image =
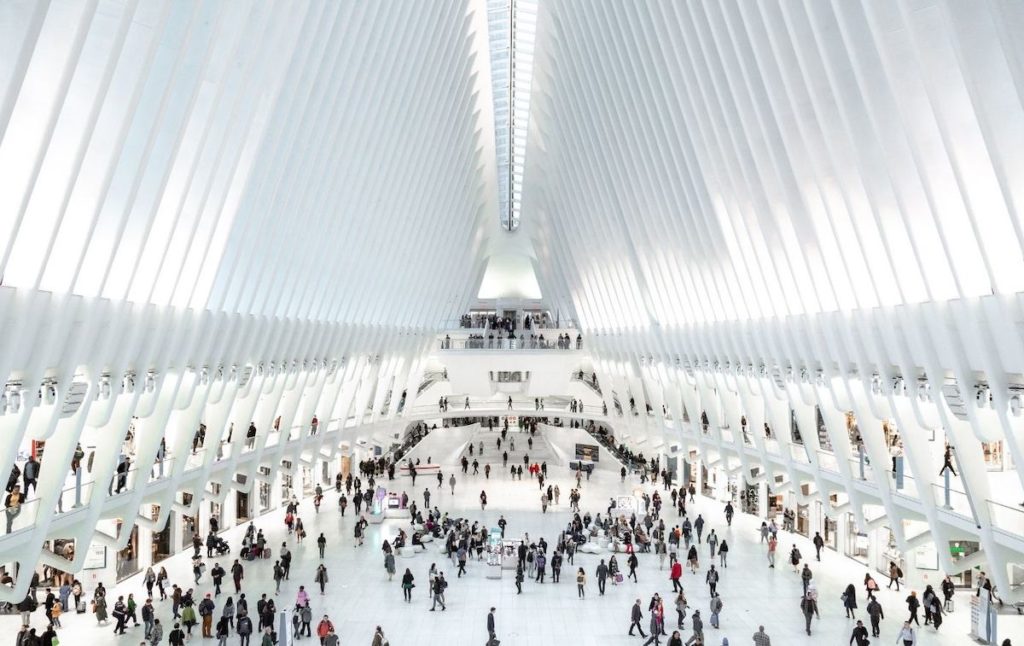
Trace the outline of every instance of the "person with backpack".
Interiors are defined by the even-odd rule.
[[[435,611],[437,604],[440,603],[443,612],[446,608],[444,598],[444,592],[447,586],[447,583],[444,578],[443,573],[439,572],[434,580],[432,589],[433,595],[433,604],[429,611]]]
[[[202,636],[205,638],[212,638],[212,619],[215,608],[215,605],[211,598],[211,596],[208,592],[205,597],[199,604],[198,609],[202,622]]]
[[[716,629],[720,627],[720,613],[724,605],[720,595],[716,593],[712,593],[712,596],[710,600],[710,608],[711,614],[709,620],[712,626]]]
[[[799,551],[795,545],[793,545],[791,550],[790,557],[790,562],[794,569],[794,573],[799,573],[799,564],[802,557],[801,553]]]
[[[889,568],[889,581],[887,589],[891,589],[893,584],[895,583],[897,592],[899,592],[900,588],[899,580],[903,577],[903,572],[894,562],[890,561]]]
[[[866,610],[869,616],[873,637],[879,637],[880,633],[880,629],[879,624],[881,619],[884,619],[884,612],[882,606],[873,595],[869,597],[869,601],[866,607]]]
[[[247,614],[243,615],[239,615],[236,621],[238,634],[240,639],[239,646],[250,646],[250,639],[253,629],[252,621]]]
[[[184,646],[186,641],[185,632],[180,628],[180,624],[175,623],[173,628],[169,635],[169,642],[170,646]]]

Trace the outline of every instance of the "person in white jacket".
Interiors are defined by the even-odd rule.
[[[916,638],[916,634],[913,628],[911,627],[910,622],[904,622],[903,626],[900,631],[897,638],[897,645],[904,646],[913,646],[917,643]]]

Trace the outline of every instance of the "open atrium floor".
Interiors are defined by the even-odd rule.
[[[470,559],[465,576],[457,577],[455,565],[440,552],[443,541],[429,543],[427,551],[396,559],[397,575],[389,582],[380,545],[408,524],[397,519],[369,525],[363,546],[353,544],[355,516],[351,504],[344,517],[340,514],[334,489],[330,486],[318,514],[308,498],[299,505],[308,536],[300,545],[286,530],[283,511],[270,512],[254,521],[267,537],[273,560],[243,561],[245,572],[242,586],[252,614],[262,593],[274,598],[279,610],[293,608],[300,585],[310,592],[314,631],[323,614],[329,615],[344,644],[369,644],[379,624],[391,645],[483,643],[487,639],[486,620],[489,607],[496,607],[497,636],[504,645],[523,646],[574,643],[615,644],[643,643],[627,634],[633,601],[642,600],[644,633],[648,628],[648,601],[657,592],[666,600],[666,630],[670,636],[676,625],[669,571],[653,553],[639,554],[638,582],[608,583],[606,595],[599,596],[595,568],[609,554],[576,554],[575,563],[563,565],[561,583],[525,581],[521,595],[516,594],[514,570],[504,569],[502,579],[487,578],[488,562]],[[720,630],[709,626],[708,545],[700,545],[700,568],[696,575],[685,571],[682,582],[691,608],[699,610],[704,622],[705,644],[749,644],[761,623],[775,644],[848,644],[854,621],[845,618],[840,596],[849,582],[857,587],[857,617],[867,621],[863,584],[866,566],[826,547],[820,563],[813,560],[814,548],[806,538],[780,531],[778,566],[770,570],[759,530],[761,519],[737,512],[731,527],[726,524],[722,503],[698,494],[688,513],[706,519],[705,538],[712,529],[732,547],[717,590],[724,601]],[[504,515],[508,538],[544,539],[552,548],[571,517],[568,499],[575,482],[567,466],[550,466],[548,484],[560,487],[560,504],[541,512],[539,484],[525,473],[521,482],[496,466],[490,476],[463,474],[457,465],[443,466],[444,484],[439,489],[435,475],[418,477],[415,489],[407,476],[380,483],[422,504],[424,488],[431,491],[431,504],[453,518],[464,517],[493,528]],[[623,484],[615,470],[608,467],[582,483],[581,511],[604,515],[610,498],[659,491],[668,502],[668,491],[630,475]],[[128,626],[126,636],[113,636],[114,621],[99,627],[93,615],[70,612],[61,617],[61,644],[140,644],[144,628]],[[954,646],[968,643],[969,591],[957,592],[954,612],[948,614],[939,632],[925,625],[917,630],[919,645]],[[812,636],[806,635],[799,605],[802,581],[785,560],[793,544],[807,557],[819,592],[820,618],[812,621]],[[877,594],[885,613],[879,643],[893,643],[905,617],[908,588],[888,591],[883,574],[871,572],[883,589]],[[209,568],[194,587],[190,549],[159,563],[167,568],[170,584],[195,589],[197,599],[212,591]],[[446,592],[447,610],[431,612],[427,581],[430,565],[435,562],[451,583]],[[120,595],[134,594],[141,605],[146,595],[141,573],[116,584],[106,581],[110,608]],[[275,596],[272,568],[284,541],[294,555],[290,575]],[[999,615],[999,637],[1024,635],[1024,618],[1009,610]],[[211,569],[216,561],[229,570],[241,543],[245,525],[223,532],[232,549],[229,558],[205,559]],[[166,638],[172,627],[171,601],[154,601]],[[406,567],[416,578],[411,603],[404,603],[400,580]],[[0,616],[0,627],[8,636],[20,629],[19,615]],[[329,580],[322,596],[313,580],[320,562],[326,564]],[[587,573],[586,599],[578,599],[574,576],[579,566]],[[225,596],[234,592],[229,572],[213,613],[219,619]],[[669,527],[681,522],[669,501],[662,516]],[[318,558],[317,538],[322,532],[327,540],[325,559]],[[464,436],[443,428],[436,433],[464,443]],[[33,613],[32,625],[42,632],[42,611]],[[682,633],[684,641],[692,635],[689,615]],[[487,491],[487,510],[480,509],[480,491]],[[195,627],[191,641],[202,642],[200,626]],[[455,495],[450,492],[448,477],[456,474]],[[616,555],[625,571],[626,554]],[[239,643],[234,630],[227,643]],[[445,444],[442,438],[432,438],[436,447]],[[513,432],[520,445],[526,439]]]

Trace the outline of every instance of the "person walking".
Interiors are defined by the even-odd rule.
[[[816,551],[816,560],[821,561],[820,555],[822,550],[824,546],[824,539],[821,537],[820,532],[815,532],[815,535],[812,541]]]
[[[319,553],[319,558],[322,560],[325,556],[326,538],[322,531],[317,540],[318,547]]]
[[[682,592],[682,587],[680,583],[680,580],[682,576],[682,565],[679,561],[675,561],[670,568],[670,579],[672,582],[673,588],[673,592]]]
[[[499,642],[496,636],[495,607],[491,607],[487,617],[487,627],[488,637],[487,646],[496,646]]]
[[[684,622],[688,605],[685,595],[681,587],[675,600],[675,607],[677,615],[677,627],[680,631],[684,629]]]
[[[811,635],[811,621],[817,611],[816,602],[811,594],[808,593],[803,595],[800,603],[800,607],[805,619],[805,628],[807,635]]]
[[[325,586],[329,579],[328,578],[327,570],[325,565],[321,563],[318,567],[316,572],[314,582],[319,584],[321,596],[325,594]]]
[[[719,573],[715,570],[715,566],[711,564],[709,570],[706,575],[706,582],[709,587],[710,594],[713,598],[716,593],[717,584],[719,580]]]
[[[154,619],[154,624],[149,636],[150,644],[152,646],[158,646],[162,640],[164,631],[159,619]]]
[[[642,645],[647,646],[651,644],[655,646],[659,646],[659,642],[661,634],[661,627],[659,623],[657,615],[655,612],[651,612],[650,615],[649,626],[650,634],[646,641]]]
[[[799,573],[799,564],[801,560],[802,556],[801,554],[795,545],[793,545],[791,550],[789,559],[793,568],[794,573]]]
[[[712,593],[712,596],[710,600],[710,609],[711,613],[709,621],[714,628],[718,629],[720,626],[720,613],[724,605],[720,595],[716,593]]]
[[[585,599],[585,591],[586,577],[583,567],[579,568],[577,573],[576,580],[578,592],[578,599]]]
[[[409,568],[407,568],[402,578],[401,586],[403,590],[403,598],[407,603],[411,603],[411,592],[414,586],[414,576]]]
[[[723,539],[720,544],[718,548],[719,555],[720,559],[720,564],[722,568],[727,568],[727,557],[729,550],[727,540]]]
[[[774,535],[771,535],[768,540],[767,547],[767,556],[770,568],[775,568],[775,563],[777,544],[777,540]]]
[[[857,646],[868,646],[870,642],[868,635],[868,631],[861,620],[857,620],[856,625],[852,631],[849,644],[853,645],[855,641]]]
[[[638,566],[638,560],[635,552],[631,553],[627,559],[627,564],[629,568],[629,573],[627,574],[627,578],[633,577],[634,582],[638,582],[636,574],[636,569]]]
[[[604,559],[601,559],[599,565],[596,570],[596,574],[600,596],[604,596],[605,592],[606,582],[609,575],[609,568],[605,563]]]
[[[643,617],[641,605],[641,600],[637,598],[631,610],[631,622],[628,634],[634,636],[633,630],[636,629],[640,632],[640,637],[646,637],[642,629],[640,622]]]
[[[920,626],[918,618],[918,611],[921,605],[918,599],[915,591],[911,591],[910,595],[906,599],[907,606],[910,614],[906,624],[914,623]]]
[[[443,573],[439,572],[434,580],[432,589],[433,595],[433,604],[429,611],[435,611],[437,604],[440,604],[442,611],[446,611],[446,606],[444,602],[444,591],[448,583],[444,580]]]
[[[803,589],[803,593],[806,594],[809,585],[813,577],[813,574],[809,567],[809,566],[806,562],[801,572],[801,578]]]
[[[871,624],[871,633],[873,637],[879,637],[880,633],[880,620],[884,618],[884,612],[882,606],[872,594],[869,598],[866,608]]]
[[[456,483],[456,479],[454,474],[452,474],[449,479],[449,483],[452,496],[453,496]]]
[[[857,607],[856,596],[856,590],[853,584],[849,583],[844,592],[841,596],[846,614],[846,618],[855,618],[855,611]]]
[[[207,593],[205,597],[199,604],[198,609],[202,624],[202,636],[205,638],[212,638],[213,620],[213,616],[215,609],[215,605],[211,598],[211,594]]]
[[[896,586],[896,591],[899,592],[900,588],[899,580],[903,577],[903,572],[894,562],[890,561],[889,568],[889,582],[886,589],[891,589],[894,583]]]
[[[916,634],[909,621],[905,621],[897,636],[897,644],[901,644],[903,646],[915,646],[917,642],[916,638]]]

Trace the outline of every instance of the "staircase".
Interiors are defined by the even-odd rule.
[[[497,442],[502,436],[497,426],[495,431],[491,432],[484,428],[473,435],[471,442],[474,446],[473,456],[469,455],[467,442],[460,456],[464,455],[472,462],[475,458],[481,465],[490,464],[493,469],[501,469],[503,452],[508,452],[509,464],[522,465],[524,456],[528,456],[529,462],[538,464],[546,462],[549,468],[563,465],[540,430],[533,436],[532,449],[529,445],[530,434],[510,428],[499,450]],[[479,451],[481,441],[484,447],[483,455]]]

